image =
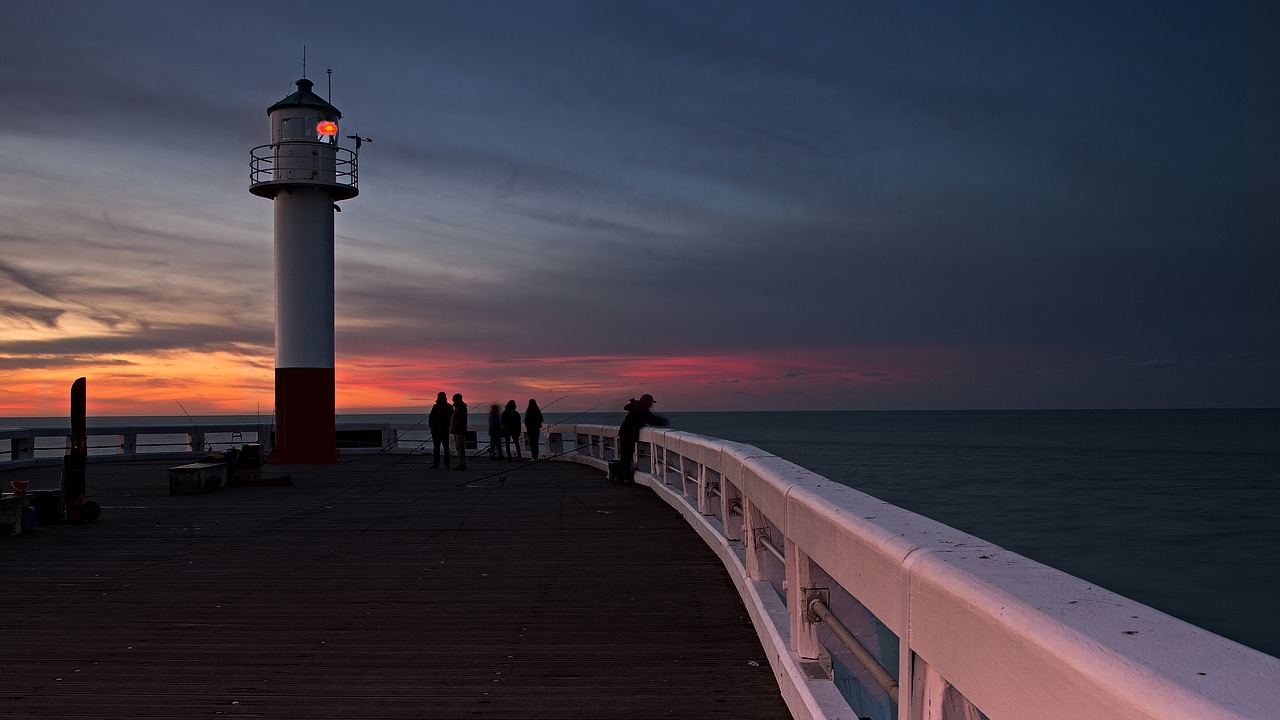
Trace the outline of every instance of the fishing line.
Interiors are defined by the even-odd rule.
[[[575,444],[571,449],[565,450],[509,469],[463,482],[455,485],[456,488],[467,486],[480,481],[496,477],[501,477],[505,481],[505,474],[524,469],[543,462],[568,454],[577,452],[585,447],[594,447],[598,444],[595,440],[584,446],[579,446]]]
[[[410,432],[414,431],[421,423],[429,418],[429,414],[424,416],[410,427],[394,437],[389,443],[382,447],[376,455],[380,455],[387,451],[398,443],[398,441]]]
[[[431,441],[433,436],[430,436],[422,441],[415,447],[407,453],[404,454],[401,458],[391,465],[389,469],[393,469],[411,457],[420,450],[425,447],[426,444]],[[415,425],[408,430],[405,430],[406,434],[423,421],[419,420]],[[479,456],[479,450],[477,450],[477,454],[471,456],[471,460]],[[470,405],[468,405],[468,421],[470,418]],[[482,402],[477,404],[477,406],[488,404],[493,404],[491,403],[486,403]],[[390,448],[391,444],[386,447]],[[382,453],[381,450],[377,455]],[[477,438],[477,442],[479,446],[479,442]],[[490,443],[486,443],[487,446]],[[464,455],[465,453],[465,447],[464,449]]]
[[[175,401],[179,406],[187,417],[191,420],[193,429],[198,434],[198,424],[194,418],[190,415],[180,401],[175,398]],[[202,436],[202,439],[205,443],[205,449],[209,452],[214,452],[214,449],[210,441],[206,438]]]
[[[457,487],[463,487],[479,481],[495,477],[504,476],[508,473],[523,469],[539,463],[577,451],[580,447],[575,444],[573,449],[560,452],[502,471],[463,482],[454,486]],[[603,406],[606,403],[602,403],[594,407],[577,413],[555,423],[553,425],[567,424],[567,421],[593,411]],[[594,447],[596,443],[593,442],[584,447]]]

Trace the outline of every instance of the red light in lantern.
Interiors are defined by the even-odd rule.
[[[338,131],[338,124],[332,121],[320,121],[315,128],[318,135],[328,137],[336,135]]]

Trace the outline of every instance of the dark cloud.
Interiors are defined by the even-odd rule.
[[[57,290],[54,278],[38,273],[30,272],[21,268],[10,262],[0,261],[0,277],[4,277],[11,282],[40,296],[52,300],[58,300],[56,294]],[[8,241],[3,245],[10,245]]]
[[[479,9],[460,3],[385,3],[367,14],[336,3],[113,4],[16,0],[0,30],[0,85],[11,119],[0,131],[0,294],[14,321],[57,331],[46,352],[154,352],[271,344],[271,204],[247,194],[247,150],[266,141],[265,107],[291,92],[307,44],[310,75],[327,94],[327,67],[347,127],[376,139],[361,155],[361,193],[337,218],[338,353],[404,358],[440,346],[471,349],[508,367],[548,356],[749,353],[797,348],[896,348],[899,364],[929,365],[940,348],[1011,368],[1139,368],[1142,358],[1223,358],[1254,350],[1259,368],[1280,356],[1274,187],[1276,94],[1268,33],[1238,6],[1178,5],[1159,12],[1095,3],[958,6],[738,3],[507,3]],[[974,365],[931,368],[944,377],[986,378]],[[892,368],[860,377],[910,377],[880,359],[848,366]],[[1113,385],[1091,376],[1087,395],[1105,403]],[[101,327],[105,338],[87,338],[67,329],[79,322]],[[23,338],[18,356],[43,357],[39,343]]]
[[[60,309],[40,307],[10,305],[3,308],[4,314],[10,317],[32,322],[37,325],[52,329],[58,329],[58,320],[65,311]]]
[[[1164,360],[1155,359],[1142,363],[1140,367],[1151,369],[1163,369],[1184,367],[1191,364],[1191,361],[1186,361]]]

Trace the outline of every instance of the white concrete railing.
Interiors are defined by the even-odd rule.
[[[87,444],[90,461],[128,460],[151,457],[157,459],[197,455],[206,453],[211,444],[219,449],[230,447],[234,436],[235,443],[256,442],[259,425],[252,423],[211,423],[196,425],[131,425],[91,427],[87,429]],[[42,427],[0,427],[0,468],[61,463],[70,431],[68,426]]]
[[[721,558],[744,599],[792,713],[801,718],[891,718],[906,720],[1080,720],[1186,720],[1275,718],[1280,711],[1280,659],[1271,657],[967,534],[836,483],[751,446],[666,429],[646,428],[641,432],[637,478],[682,513]],[[548,453],[604,469],[616,456],[616,426],[560,425],[548,427]],[[810,611],[812,598],[820,598],[899,681],[899,700],[893,704]],[[783,550],[785,562],[775,557],[766,544]]]
[[[90,462],[154,458],[158,459],[190,457],[255,442],[268,446],[273,427],[270,423],[215,423],[100,426],[86,428]],[[68,426],[0,427],[0,469],[62,462],[70,430]],[[377,451],[385,448],[396,449],[402,433],[417,429],[413,424],[367,423],[338,423],[339,444],[355,447],[343,447],[343,452]],[[408,442],[410,449],[420,442]]]
[[[271,423],[213,422],[209,423],[93,426],[86,428],[90,462],[177,458],[200,456],[212,450],[222,450],[256,442],[268,447],[274,428]],[[409,452],[430,448],[430,434],[425,422],[416,423],[358,422],[341,422],[336,425],[339,449],[342,453]],[[43,426],[39,427],[0,427],[0,469],[62,463],[71,428],[67,426]],[[478,448],[488,444],[473,431]],[[521,436],[522,450],[527,450],[527,439]]]

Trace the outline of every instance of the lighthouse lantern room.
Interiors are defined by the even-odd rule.
[[[275,438],[269,460],[277,464],[337,462],[338,458],[335,435],[334,309],[334,217],[336,202],[358,196],[357,152],[338,146],[340,111],[311,90],[314,84],[306,78],[296,81],[297,91],[268,108],[271,143],[251,150],[251,193],[274,201],[275,270]]]

